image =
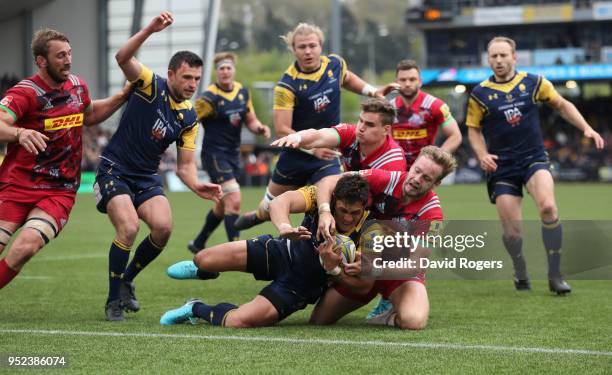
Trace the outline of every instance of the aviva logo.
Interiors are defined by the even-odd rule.
[[[45,119],[44,123],[44,127],[45,131],[54,131],[67,128],[82,126],[84,117],[83,113],[79,113],[77,114],[69,115],[60,117],[52,118]]]

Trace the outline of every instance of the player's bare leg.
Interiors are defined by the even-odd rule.
[[[5,258],[0,261],[0,290],[14,279],[26,263],[39,251],[44,247],[47,242],[54,238],[57,231],[54,218],[39,208],[34,208],[28,216],[22,230],[17,236],[9,248]],[[19,224],[5,221],[1,221],[0,226],[3,230],[3,243],[7,244],[12,234],[19,228]],[[2,250],[7,246],[2,245]]]
[[[160,324],[165,325],[171,325],[183,323],[189,320],[193,322],[198,318],[202,319],[213,325],[235,328],[253,328],[274,325],[279,319],[279,313],[269,300],[262,296],[258,295],[251,301],[243,305],[238,306],[228,303],[220,303],[216,305],[209,305],[199,300],[194,300],[188,301],[185,305],[167,312],[161,317]]]
[[[333,288],[329,288],[324,294],[314,308],[310,317],[309,323],[316,325],[330,325],[335,323],[340,319],[351,312],[365,305],[366,303],[349,299],[341,294]]]
[[[429,302],[427,292],[425,285],[417,281],[407,281],[392,292],[389,298],[393,306],[392,309],[369,320],[368,323],[373,324],[395,326],[401,329],[416,330],[420,330],[425,328],[427,324],[429,313]]]
[[[18,229],[20,225],[17,223],[6,221],[0,220],[0,255],[8,245],[13,235]]]
[[[181,280],[192,279],[208,280],[218,278],[219,272],[230,271],[235,271],[246,272],[247,264],[247,245],[245,240],[220,244],[200,251],[195,256],[193,261],[183,261],[173,264],[167,270],[168,277]]]
[[[570,285],[566,283],[561,274],[560,269],[560,262],[562,243],[562,226],[560,222],[554,194],[554,181],[551,174],[548,170],[538,170],[528,181],[526,186],[534,200],[542,222],[542,237],[548,260],[548,267],[549,289],[559,295],[564,295],[570,293],[571,289]]]
[[[150,234],[139,244],[131,261],[125,270],[123,281],[120,286],[119,295],[122,307],[125,311],[131,311],[135,312],[140,310],[140,305],[135,295],[135,290],[134,279],[143,269],[161,254],[171,235],[173,223],[171,209],[168,201],[165,196],[159,195],[151,198],[140,205],[136,211],[139,218],[143,220],[150,229]]]
[[[270,181],[267,187],[264,199],[259,204],[257,210],[248,212],[242,215],[236,220],[235,225],[236,230],[245,230],[269,220],[270,220],[269,207],[270,202],[277,196],[287,191],[294,190],[298,187],[294,185],[281,185],[274,182]]]
[[[390,294],[390,299],[397,313],[395,320],[395,325],[401,329],[418,330],[424,329],[427,324],[430,309],[427,291],[423,283],[415,281],[409,281],[404,283]]]
[[[508,194],[501,194],[496,199],[496,206],[503,229],[503,234],[502,239],[505,247],[512,260],[514,268],[514,282],[516,290],[526,291],[531,290],[531,286],[527,270],[526,261],[522,249],[522,199],[521,197]]]

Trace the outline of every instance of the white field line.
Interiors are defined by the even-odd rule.
[[[396,342],[368,340],[369,341],[320,339],[306,339],[275,337],[249,336],[169,334],[156,333],[99,332],[54,330],[4,329],[0,329],[0,333],[14,334],[70,336],[114,337],[156,338],[231,341],[256,342],[270,342],[309,345],[334,345],[390,347],[430,349],[492,351],[517,353],[569,354],[612,357],[612,351],[601,351],[578,349],[550,348],[542,347],[523,347],[488,345],[476,345],[441,343],[430,343]]]

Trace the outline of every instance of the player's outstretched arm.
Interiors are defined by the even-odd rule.
[[[387,84],[379,88],[374,87],[366,82],[356,74],[348,70],[345,79],[341,87],[358,94],[367,96],[372,97],[385,98],[383,97],[391,92],[391,91],[399,89],[399,84],[395,83],[395,82]]]
[[[115,56],[117,63],[129,81],[135,81],[139,76],[142,69],[137,59],[134,57],[137,51],[147,38],[154,33],[163,30],[174,22],[173,15],[169,12],[166,11],[157,16],[145,27],[132,36],[119,50]]]
[[[574,126],[583,132],[584,137],[594,140],[596,148],[600,150],[604,148],[604,141],[600,134],[593,129],[586,121],[582,115],[575,106],[574,104],[559,95],[554,99],[549,102],[549,105],[559,112],[560,116]]]
[[[222,190],[220,185],[209,183],[198,182],[197,173],[197,167],[195,162],[194,151],[185,149],[178,148],[177,155],[177,175],[185,185],[197,195],[204,199],[211,200],[217,202],[219,202],[222,196]]]
[[[270,217],[272,222],[278,230],[281,237],[287,238],[294,241],[297,240],[306,240],[311,238],[311,232],[306,228],[302,226],[297,227],[293,227],[289,217],[290,213],[302,213],[306,211],[307,207],[307,203],[303,194],[298,191],[288,191],[276,197],[270,204]]]
[[[338,134],[334,129],[309,129],[290,134],[271,143],[272,146],[282,147],[303,148],[308,149],[325,147],[323,148],[336,148],[339,144],[339,139]]]
[[[498,157],[495,155],[489,154],[487,148],[486,143],[484,137],[480,128],[472,127],[468,127],[468,137],[470,144],[480,163],[482,169],[487,172],[492,172],[496,170],[497,166],[496,161]]]
[[[29,152],[37,155],[40,151],[44,151],[46,147],[47,136],[34,130],[13,126],[15,119],[10,114],[5,111],[0,109],[0,142],[6,143],[17,142]]]
[[[128,99],[133,85],[132,83],[127,82],[123,89],[115,95],[102,99],[92,101],[91,105],[87,109],[85,113],[85,119],[84,124],[87,126],[99,124],[107,119],[121,107]]]
[[[271,131],[269,127],[261,123],[254,112],[250,111],[246,114],[246,125],[249,130],[254,134],[262,135],[267,139],[269,139],[271,135]]]

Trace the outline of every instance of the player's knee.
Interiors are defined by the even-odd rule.
[[[540,216],[543,218],[548,219],[555,218],[557,214],[557,208],[553,200],[547,200],[545,201],[544,201],[539,205],[540,209]]]
[[[406,330],[421,330],[426,328],[428,319],[428,315],[423,313],[413,312],[408,312],[404,313],[399,313],[397,314],[395,323],[398,328]]]
[[[239,214],[240,212],[240,204],[241,204],[239,196],[234,194],[232,194],[227,197],[227,199],[224,199],[224,210],[225,214]]]
[[[157,245],[162,246],[166,244],[170,237],[172,232],[172,222],[163,222],[153,225],[151,228],[151,235]]]
[[[210,252],[204,251],[199,251],[195,256],[193,260],[196,266],[200,269],[207,270],[207,269],[212,263],[212,259]]]
[[[512,232],[508,232],[504,233],[503,238],[504,241],[507,242],[513,243],[521,240],[521,232],[519,231],[510,231]]]
[[[139,221],[129,222],[123,224],[116,228],[117,235],[117,239],[124,244],[131,246],[134,242],[137,236],[139,229]]]
[[[12,246],[10,250],[11,258],[15,259],[20,266],[24,264],[28,261],[44,246],[45,242],[39,235],[33,232],[29,233],[24,231],[15,241]]]

